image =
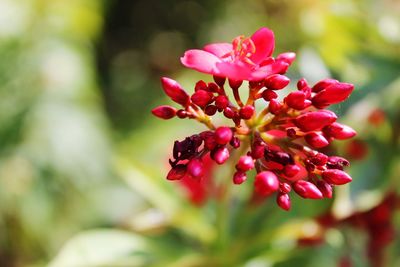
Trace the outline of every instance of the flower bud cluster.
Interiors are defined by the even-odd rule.
[[[319,151],[331,144],[333,140],[342,140],[351,138],[357,134],[352,128],[337,122],[337,114],[325,108],[346,100],[354,89],[352,84],[344,83],[331,79],[325,79],[311,87],[304,78],[297,82],[297,90],[288,93],[282,100],[275,91],[285,89],[291,81],[285,74],[286,69],[279,68],[260,75],[261,71],[266,65],[283,59],[278,57],[288,57],[287,66],[294,60],[295,53],[283,53],[275,59],[268,54],[263,60],[268,63],[259,63],[259,67],[246,66],[246,71],[253,72],[248,80],[248,97],[246,101],[242,100],[238,90],[245,90],[242,85],[244,81],[242,72],[235,80],[235,71],[239,70],[239,66],[261,60],[259,56],[255,57],[257,47],[265,47],[260,44],[260,38],[254,38],[254,45],[248,58],[241,54],[239,63],[237,50],[226,54],[237,56],[225,68],[217,62],[217,66],[226,73],[226,77],[217,76],[212,71],[214,82],[198,81],[194,87],[194,92],[190,95],[178,82],[166,77],[161,79],[162,87],[169,98],[181,106],[179,109],[171,106],[159,106],[152,110],[153,115],[163,119],[170,119],[174,117],[194,119],[207,126],[208,130],[188,137],[182,141],[176,141],[173,150],[173,158],[170,162],[171,168],[166,178],[170,180],[179,180],[188,175],[194,179],[201,179],[204,174],[203,157],[208,154],[218,164],[223,164],[235,153],[235,167],[232,178],[234,184],[241,184],[248,180],[248,171],[255,171],[254,186],[254,194],[263,197],[267,197],[275,193],[278,206],[285,210],[290,210],[290,195],[292,191],[302,197],[312,199],[331,198],[334,186],[345,184],[353,180],[343,169],[350,164],[346,159],[336,156],[329,156]],[[195,68],[197,63],[186,56],[184,64],[201,71],[207,72],[203,62],[199,68]],[[214,126],[213,117],[219,114],[227,119],[222,125]],[[258,100],[263,102],[261,111],[257,111],[255,104]],[[218,50],[228,49],[225,45]],[[229,88],[233,94],[226,93]],[[224,55],[218,55],[223,59]]]

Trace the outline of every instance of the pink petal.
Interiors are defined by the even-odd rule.
[[[212,54],[208,52],[201,50],[193,49],[195,50],[190,50],[186,51],[183,57],[181,57],[181,63],[185,66],[189,68],[194,69],[200,72],[211,74],[217,74],[216,63],[221,62],[219,58]]]
[[[248,80],[250,79],[252,70],[250,66],[245,64],[241,62],[221,62],[216,64],[218,71],[219,76],[226,77],[233,80]]]
[[[266,28],[261,28],[255,32],[251,37],[251,38],[255,45],[256,49],[255,53],[249,58],[255,63],[258,64],[264,60],[272,55],[274,48],[275,43],[274,38],[274,34],[270,29]]]
[[[214,44],[209,44],[204,47],[204,50],[213,54],[220,58],[231,52],[232,52],[233,49],[232,44],[226,43],[212,43]]]
[[[269,76],[269,75],[276,74],[284,73],[286,70],[288,66],[289,65],[285,62],[281,61],[278,61],[271,64],[267,65],[266,65],[257,69],[257,70],[252,72],[249,78],[250,80],[255,81],[263,79]]]

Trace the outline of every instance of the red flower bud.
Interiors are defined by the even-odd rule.
[[[326,126],[323,128],[323,132],[329,136],[330,136],[337,139],[342,140],[348,139],[353,137],[356,135],[356,131],[350,127],[342,124],[335,122],[331,124]]]
[[[213,98],[213,94],[210,92],[208,92],[203,90],[199,90],[195,92],[191,97],[192,102],[200,107],[204,108],[207,105],[212,102]]]
[[[289,164],[285,166],[283,170],[285,176],[290,177],[292,177],[299,173],[300,169],[301,168],[297,165],[293,165]]]
[[[285,103],[290,107],[297,110],[301,110],[309,106],[311,103],[310,101],[306,99],[306,94],[302,91],[294,91],[296,92],[291,92],[285,99]]]
[[[338,185],[342,185],[348,183],[352,181],[352,178],[345,172],[341,170],[337,169],[328,169],[322,172],[322,178],[327,182],[331,184]]]
[[[292,52],[288,52],[280,54],[276,57],[277,62],[278,61],[283,61],[290,65],[295,59],[296,58],[296,54]]]
[[[277,196],[277,202],[278,206],[287,211],[289,211],[291,207],[291,203],[290,198],[288,194],[279,193]]]
[[[225,145],[225,144],[229,143],[232,138],[233,134],[232,130],[228,127],[223,126],[218,128],[215,131],[215,138],[217,143],[221,145]]]
[[[291,190],[291,188],[290,184],[283,182],[285,183],[281,183],[280,182],[279,189],[281,192],[286,194],[290,192]]]
[[[185,107],[189,104],[190,98],[189,100],[189,96],[179,83],[174,80],[171,79],[166,77],[162,77],[161,80],[162,86],[165,93],[175,102]]]
[[[302,79],[298,80],[297,85],[298,90],[302,91],[309,87],[307,82],[305,78],[300,78]]]
[[[333,193],[332,186],[326,182],[321,180],[319,180],[316,185],[317,185],[318,188],[322,193],[325,198],[332,198]]]
[[[254,187],[255,185],[255,191],[259,194],[263,196],[267,196],[271,194],[279,189],[279,181],[277,177],[273,172],[268,171],[264,171],[259,173],[258,173],[255,178]]]
[[[332,79],[325,79],[320,81],[312,87],[312,92],[313,92],[317,93],[323,90],[329,86],[333,84],[335,84],[339,83],[339,81]]]
[[[217,111],[217,107],[214,105],[209,105],[207,106],[206,106],[204,111],[206,115],[210,116],[214,115]]]
[[[183,109],[179,109],[176,113],[177,116],[182,119],[187,118],[189,115],[189,113]]]
[[[290,79],[287,77],[283,75],[278,74],[274,74],[265,79],[264,84],[268,89],[274,90],[278,90],[282,89],[287,86],[290,82]]]
[[[201,80],[197,82],[195,86],[195,91],[204,90],[204,91],[208,91],[208,88],[207,83],[202,80]]]
[[[323,135],[316,132],[311,132],[307,134],[304,136],[306,142],[314,148],[321,148],[326,146],[329,145],[329,142]]]
[[[239,114],[242,119],[246,120],[250,119],[253,115],[255,111],[255,108],[251,105],[246,105],[240,109]]]
[[[271,99],[269,105],[269,110],[272,114],[276,115],[277,114],[281,111],[282,105],[279,101],[275,99]]]
[[[254,162],[252,157],[245,155],[246,156],[241,156],[237,164],[236,165],[236,169],[240,171],[245,172],[250,170],[254,168]]]
[[[247,178],[246,173],[238,171],[234,173],[233,180],[234,184],[241,184],[245,181],[246,181]]]
[[[309,159],[313,164],[317,166],[321,166],[325,165],[328,161],[328,156],[322,153],[319,153],[316,155]]]
[[[212,82],[208,83],[208,91],[215,93],[218,93],[219,91],[219,86],[215,83]]]
[[[217,109],[223,110],[228,106],[229,102],[228,98],[224,95],[220,95],[218,96],[217,96],[215,100],[215,105],[219,108]]]
[[[272,90],[268,89],[267,89],[262,92],[262,96],[265,101],[270,101],[272,99],[276,99],[278,96],[278,94]]]
[[[307,132],[310,131],[319,130],[325,126],[330,124],[334,122],[337,118],[336,114],[331,111],[325,110],[320,110],[322,111],[308,112],[303,114],[299,116],[294,120],[294,124],[303,131]]]
[[[315,107],[320,108],[324,108],[332,104],[340,103],[341,102],[348,98],[352,91],[353,91],[354,87],[352,84],[344,83],[334,83],[319,92],[312,98],[312,102]]]
[[[205,172],[202,160],[197,158],[194,158],[190,160],[187,166],[187,171],[193,178],[197,178],[198,179],[204,176],[204,172]]]
[[[227,159],[228,159],[230,155],[229,150],[225,147],[221,147],[214,150],[213,150],[211,154],[211,158],[215,160],[216,163],[221,165],[221,164],[225,163]]]
[[[313,183],[303,180],[299,180],[293,184],[293,188],[296,193],[300,196],[304,198],[315,199],[319,199],[323,198],[323,194],[322,193]]]
[[[170,119],[174,117],[176,115],[177,109],[176,109],[173,107],[167,105],[163,105],[157,107],[152,110],[152,114],[159,118],[164,119]]]
[[[180,164],[179,164],[175,166],[168,172],[167,177],[168,180],[179,180],[183,178],[185,176],[186,172],[186,165]]]
[[[231,108],[229,107],[227,107],[225,108],[223,113],[226,118],[231,119],[235,117],[235,111]]]
[[[230,145],[234,148],[236,149],[240,147],[240,142],[239,138],[235,137],[233,137],[230,141]]]

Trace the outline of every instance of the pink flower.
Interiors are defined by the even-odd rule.
[[[254,81],[261,80],[273,74],[278,74],[285,73],[288,67],[293,61],[295,57],[295,53],[285,53],[280,55],[275,59],[271,56],[273,52],[275,43],[273,32],[267,28],[261,28],[248,39],[243,36],[239,36],[234,39],[231,44],[227,43],[217,43],[206,45],[203,50],[194,49],[186,51],[184,55],[181,59],[182,64],[187,67],[205,73],[228,78],[232,80],[245,80]]]

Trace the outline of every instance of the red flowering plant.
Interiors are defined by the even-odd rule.
[[[331,79],[324,79],[311,87],[304,78],[297,81],[297,89],[280,98],[277,92],[287,87],[291,81],[285,74],[288,68],[295,58],[295,54],[291,52],[280,54],[275,59],[272,55],[274,48],[274,34],[270,29],[261,28],[249,38],[243,36],[235,37],[231,43],[218,43],[206,45],[203,50],[187,50],[181,60],[184,66],[213,76],[213,82],[198,81],[194,87],[194,91],[191,95],[175,80],[164,77],[161,80],[163,90],[170,99],[180,105],[180,109],[167,105],[160,106],[153,109],[152,113],[159,118],[168,119],[175,117],[193,119],[205,125],[208,129],[175,142],[170,163],[171,168],[167,176],[168,180],[187,180],[201,181],[206,172],[204,158],[209,155],[216,164],[223,165],[233,154],[235,156],[232,179],[234,184],[242,184],[249,179],[248,172],[254,169],[256,174],[252,182],[254,186],[253,199],[262,199],[275,193],[278,206],[285,210],[289,210],[291,206],[290,196],[292,190],[301,197],[311,199],[331,198],[333,187],[349,183],[353,180],[343,169],[349,165],[349,161],[339,156],[327,155],[321,151],[330,145],[332,141],[352,138],[357,133],[351,128],[338,122],[337,114],[325,108],[346,100],[354,89],[354,85]],[[213,118],[221,114],[227,119],[222,124],[216,125]],[[245,89],[247,93],[247,100],[242,99]],[[244,84],[249,85],[246,90]]]

